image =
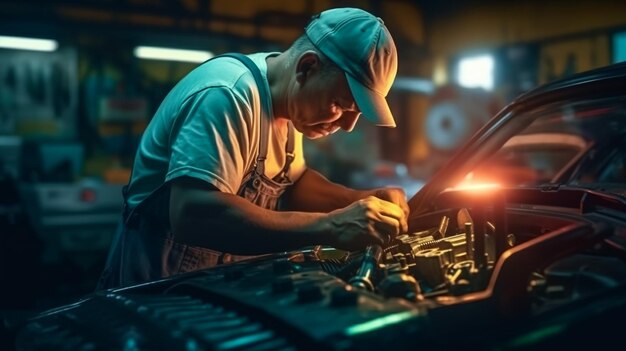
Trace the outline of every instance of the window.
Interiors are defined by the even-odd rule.
[[[479,87],[489,91],[493,90],[494,82],[494,59],[492,55],[486,54],[484,55],[471,56],[462,58],[458,61],[457,74],[457,80],[458,84],[464,87],[473,88]]]

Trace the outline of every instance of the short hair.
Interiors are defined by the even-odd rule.
[[[289,58],[293,61],[301,54],[306,51],[315,51],[320,59],[321,66],[322,70],[325,74],[338,73],[343,73],[341,69],[331,60],[318,49],[314,45],[305,33],[298,38],[294,41],[289,50],[290,54]]]

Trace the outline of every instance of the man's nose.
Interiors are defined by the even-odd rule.
[[[360,114],[359,112],[355,112],[345,111],[342,115],[338,122],[339,126],[344,130],[347,132],[351,132],[355,126],[357,121],[358,121]]]

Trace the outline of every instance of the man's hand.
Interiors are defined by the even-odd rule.
[[[390,187],[386,187],[373,190],[373,195],[379,198],[393,203],[400,207],[403,211],[404,215],[402,222],[402,233],[406,233],[408,231],[408,227],[407,220],[409,215],[410,209],[407,202],[406,197],[404,190],[400,188]]]
[[[330,212],[328,216],[331,236],[330,240],[332,245],[340,249],[353,250],[363,249],[366,245],[375,244],[384,245],[389,243],[393,237],[406,230],[407,224],[404,209],[392,202],[384,200],[378,197],[368,196],[344,208]],[[395,191],[381,193],[381,196],[391,196],[399,202],[399,193]]]

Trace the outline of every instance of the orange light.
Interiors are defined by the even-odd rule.
[[[471,172],[466,175],[464,179],[451,189],[453,190],[474,191],[484,191],[496,189],[501,187],[501,183],[497,181],[500,179],[496,176],[491,177],[486,177],[482,176],[476,177],[475,176],[474,172]]]
[[[496,183],[477,183],[475,184],[463,182],[454,187],[453,190],[472,191],[487,191],[496,189],[500,188],[500,184]]]

